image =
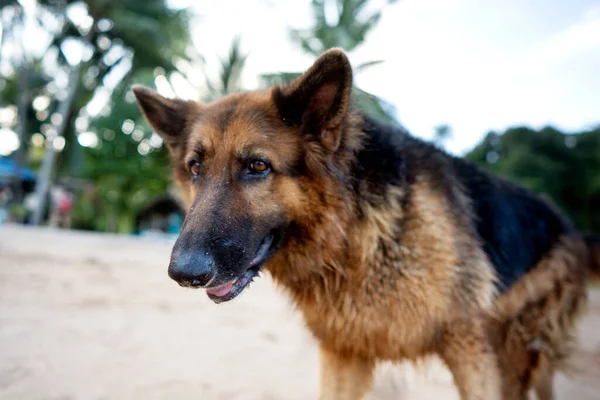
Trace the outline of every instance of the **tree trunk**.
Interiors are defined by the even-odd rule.
[[[29,81],[30,77],[30,64],[25,52],[24,46],[22,44],[22,51],[21,64],[19,70],[19,98],[17,107],[18,113],[18,117],[17,134],[19,142],[19,146],[15,153],[15,170],[14,175],[15,197],[15,201],[20,203],[22,199],[23,195],[21,180],[21,168],[25,165],[26,161],[27,135],[28,118],[30,103]]]
[[[0,7],[0,25],[1,23],[3,28],[2,32],[2,36],[0,36],[0,57],[1,55],[5,40],[9,30],[11,27],[12,23],[5,21],[4,9],[3,11]],[[3,90],[0,90],[0,105],[2,105],[2,98]],[[4,78],[0,78],[0,80],[4,80]],[[5,84],[6,86],[6,81]]]
[[[32,225],[40,225],[47,206],[46,201],[56,155],[52,142],[50,143],[45,152],[43,162],[38,177],[36,185],[36,196],[37,204],[33,214],[32,221]],[[61,117],[60,123],[56,129],[57,133],[55,139],[59,137],[63,137],[66,128],[70,120],[69,116],[74,98],[79,84],[82,62],[71,68],[69,75],[66,98],[59,104],[58,113]]]
[[[10,23],[10,27],[5,25],[0,44],[0,52],[2,49],[4,41],[9,29],[12,29],[13,42],[16,41],[18,46],[18,86],[19,94],[17,104],[17,124],[16,133],[19,141],[19,145],[14,155],[15,169],[13,179],[14,197],[13,202],[21,203],[22,197],[21,170],[25,163],[27,127],[28,123],[28,115],[30,104],[29,77],[30,73],[30,63],[26,53],[24,38],[26,19],[25,13],[22,7],[18,7],[15,15]],[[0,14],[0,22],[4,23],[4,14]]]

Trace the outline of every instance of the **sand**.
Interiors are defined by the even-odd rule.
[[[155,238],[140,238],[2,225],[0,229],[0,399],[248,399],[316,399],[318,391],[318,359],[315,343],[284,295],[276,290],[268,276],[264,276],[233,302],[215,305],[200,291],[182,289],[167,277],[166,268],[172,242]],[[448,371],[436,358],[415,369],[409,364],[396,365],[384,364],[377,371],[376,384],[368,399],[457,399],[457,393]],[[600,400],[600,291],[591,291],[591,308],[580,326],[580,348],[575,357],[573,377],[560,375],[556,381],[559,399]]]

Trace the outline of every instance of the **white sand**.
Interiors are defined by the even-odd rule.
[[[202,291],[183,290],[166,276],[171,243],[159,240],[0,225],[0,399],[242,399],[247,400],[316,399],[318,389],[318,362],[315,344],[285,297],[276,291],[268,277],[264,276],[233,302],[215,306]],[[371,399],[457,399],[457,394],[448,372],[436,359],[417,371],[408,365],[380,367]],[[557,381],[559,399],[600,400],[600,291],[592,294],[591,310],[581,325],[581,350],[575,358],[577,370],[571,381],[561,375]]]

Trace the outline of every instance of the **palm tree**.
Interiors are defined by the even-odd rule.
[[[36,189],[38,207],[33,217],[33,224],[40,224],[46,205],[45,200],[56,158],[56,151],[63,147],[68,137],[71,149],[79,150],[75,134],[66,135],[68,129],[73,129],[73,121],[100,90],[109,95],[116,85],[107,83],[109,77],[121,81],[134,69],[146,67],[157,67],[167,71],[175,70],[175,57],[185,57],[185,51],[190,41],[188,30],[188,14],[186,10],[174,10],[168,7],[166,0],[147,0],[143,2],[135,0],[89,0],[84,4],[78,1],[43,0],[40,5],[54,14],[62,23],[60,32],[55,33],[51,47],[57,50],[56,68],[67,75],[66,94],[60,101],[57,113],[53,142],[46,150]]]
[[[292,29],[290,33],[292,40],[296,43],[306,52],[315,57],[333,47],[343,48],[347,52],[351,52],[366,40],[367,35],[377,24],[381,17],[382,9],[367,11],[368,0],[312,0],[311,5],[315,23],[310,28],[301,30]],[[355,86],[353,90],[353,102],[364,111],[374,117],[388,123],[397,123],[396,111],[394,106]],[[299,76],[301,73],[291,72],[262,74],[262,80],[267,86],[284,82],[289,82]],[[359,73],[371,67],[379,64],[384,61],[378,60],[354,66],[355,73]],[[387,0],[386,4],[394,3],[396,0]]]
[[[208,92],[205,100],[209,101],[214,100],[224,95],[242,90],[241,74],[248,56],[241,51],[241,44],[240,37],[236,36],[232,42],[227,58],[220,60],[221,65],[219,77],[218,81],[211,80],[206,72],[204,59],[202,59],[200,64],[204,70],[206,88]]]

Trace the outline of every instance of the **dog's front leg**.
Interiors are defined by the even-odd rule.
[[[362,357],[342,355],[321,347],[320,349],[321,367],[320,400],[360,400],[370,390],[373,380],[374,361]]]
[[[448,327],[441,342],[440,355],[447,365],[452,374],[462,400],[499,400],[503,399],[501,376],[496,355],[488,339],[481,321],[475,320],[455,322]]]

